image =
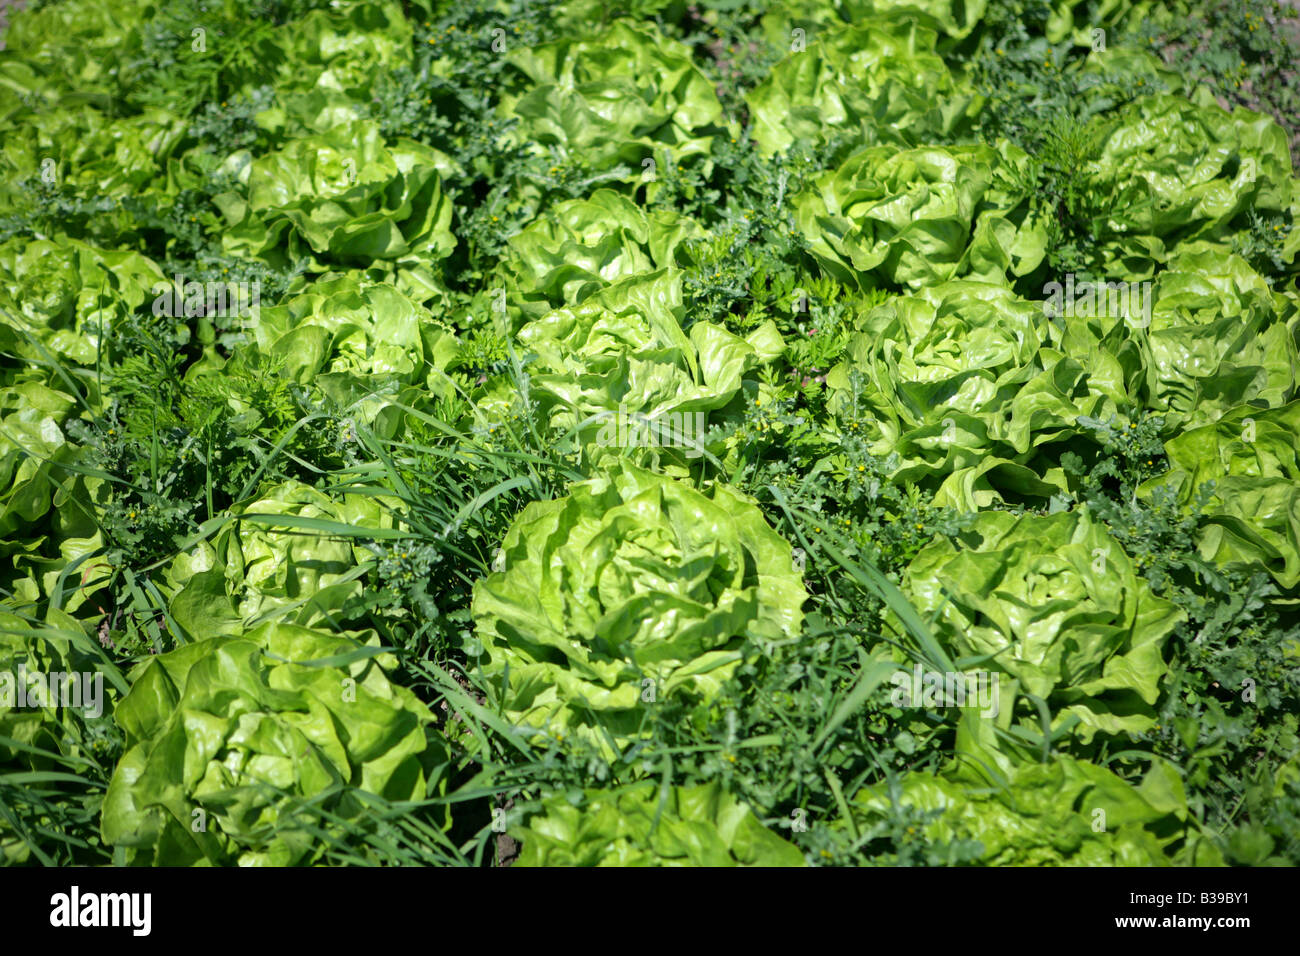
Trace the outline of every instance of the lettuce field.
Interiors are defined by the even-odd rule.
[[[810,0],[745,4],[724,0],[30,0],[9,7],[0,58],[0,861],[27,866],[355,865],[1272,866],[1300,863],[1300,78],[1295,6],[1252,0]]]

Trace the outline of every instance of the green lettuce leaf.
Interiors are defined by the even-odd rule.
[[[51,611],[44,623],[0,609],[0,779],[11,773],[71,774],[70,779],[51,778],[40,783],[47,799],[63,804],[65,812],[86,811],[95,814],[102,790],[90,785],[98,761],[111,751],[112,710],[126,684],[74,619],[60,611]],[[12,802],[6,793],[5,813],[0,813],[0,860],[12,865],[28,862],[45,841],[38,837],[35,846],[24,837],[40,833],[51,823],[41,810],[23,801]],[[16,813],[21,829],[12,827],[9,815]]]
[[[1190,829],[1190,822],[1182,781],[1173,765],[1157,759],[1136,788],[1096,764],[1059,755],[1048,763],[1019,765],[1000,784],[990,787],[987,781],[909,773],[893,788],[886,784],[862,789],[854,800],[853,810],[859,829],[869,828],[897,806],[928,816],[922,830],[929,842],[979,841],[981,849],[978,864],[990,866],[1166,866],[1175,863],[1202,866],[1224,865],[1211,843]]]
[[[987,146],[924,147],[902,150],[886,145],[872,146],[849,157],[838,168],[819,175],[794,198],[797,224],[809,243],[809,252],[826,271],[848,284],[871,288],[883,283],[915,289],[963,276],[996,282],[1033,272],[1045,257],[1047,236],[1042,225],[1027,219],[1027,197],[997,170],[1004,164],[1022,171],[1029,159],[1019,148],[1003,143],[999,152]]]
[[[560,161],[579,160],[595,177],[592,182],[615,180],[630,184],[649,182],[648,195],[653,195],[657,183],[651,165],[680,162],[689,155],[709,156],[712,139],[722,130],[722,107],[711,84],[692,61],[689,49],[653,30],[619,21],[599,33],[509,51],[506,56],[527,82],[521,92],[504,94],[497,110],[500,117],[519,121],[504,140]],[[525,200],[530,198],[530,184],[521,181],[514,192]]]
[[[830,372],[827,382],[835,395],[832,405],[841,415],[854,415],[869,426],[873,453],[883,458],[897,455],[897,479],[935,487],[935,503],[972,511],[1005,501],[1046,500],[1067,487],[1053,443],[1078,440],[1077,418],[1082,414],[1107,419],[1127,397],[1124,369],[1109,352],[1099,351],[1082,361],[1063,354],[1060,332],[1040,303],[1024,301],[1003,285],[956,279],[884,302],[861,319],[845,360]]]
[[[726,407],[746,386],[747,374],[764,360],[752,342],[771,345],[770,336],[781,339],[771,322],[745,340],[710,322],[696,322],[686,335],[679,324],[685,319],[680,273],[671,269],[619,280],[573,306],[555,310],[521,328],[518,340],[535,354],[529,368],[531,391],[555,429],[565,431],[586,422],[577,434],[589,461],[595,464],[608,455],[633,458],[661,469],[699,458],[707,448],[706,435],[710,414]],[[757,392],[757,383],[749,380],[747,392]]]
[[[1156,725],[1155,708],[1167,667],[1161,650],[1183,616],[1170,602],[1155,596],[1121,546],[1083,509],[1046,515],[983,511],[956,544],[941,538],[921,551],[904,572],[903,589],[922,616],[935,615],[934,632],[955,659],[991,655],[984,668],[1000,676],[997,722],[1004,729],[1021,720],[1032,736],[1040,730],[1037,711],[1014,712],[1016,694],[1029,693],[1047,702],[1054,729],[1069,730],[1085,745],[1098,733],[1142,732]],[[987,743],[995,737],[991,721],[967,722]]]
[[[352,786],[394,801],[424,797],[426,728],[433,716],[410,690],[391,684],[381,668],[396,663],[366,652],[378,638],[361,641],[287,624],[268,624],[244,634],[195,642],[143,663],[131,674],[131,689],[115,713],[128,745],[104,798],[102,829],[105,842],[124,849],[128,863],[148,865],[288,865],[312,861],[321,848],[316,835],[295,821],[295,803],[337,786],[325,806],[344,820],[360,820],[365,809],[346,789]]]
[[[698,697],[711,697],[737,666],[746,636],[772,641],[798,635],[806,594],[789,545],[769,527],[755,504],[720,483],[707,493],[619,461],[604,475],[572,486],[566,498],[530,504],[511,525],[502,548],[503,569],[475,582],[472,608],[477,634],[488,656],[483,671],[492,678],[509,674],[502,700],[507,714],[518,723],[598,737],[597,725],[623,735],[636,732],[641,708],[680,690]]]
[[[798,141],[825,142],[837,131],[857,132],[860,147],[888,143],[912,147],[940,138],[953,138],[961,133],[980,104],[973,95],[960,89],[941,57],[934,52],[936,34],[913,21],[880,19],[854,23],[850,28],[819,33],[807,49],[796,51],[775,66],[766,79],[747,95],[754,141],[767,153],[780,153]]]
[[[667,210],[646,213],[632,201],[609,189],[598,189],[588,198],[560,203],[508,241],[512,254],[510,264],[524,316],[537,317],[558,306],[575,305],[612,281],[674,265],[676,248],[685,240],[704,237],[704,231],[691,220]]]
[[[566,794],[551,796],[524,826],[513,828],[523,845],[517,866],[804,866],[800,850],[763,826],[749,808],[721,789],[717,782],[691,787],[670,787],[661,802],[659,786],[649,781],[618,791],[586,791],[575,805]]]
[[[1264,567],[1284,589],[1294,588],[1300,581],[1300,401],[1277,408],[1263,409],[1247,406],[1235,407],[1212,424],[1186,430],[1166,443],[1170,471],[1147,480],[1139,489],[1139,495],[1148,496],[1158,487],[1172,487],[1183,505],[1191,504],[1204,482],[1214,482],[1213,491],[1204,509],[1207,520],[1199,532],[1198,545],[1202,557],[1220,564]]]
[[[366,269],[377,259],[391,263],[411,256],[437,260],[449,254],[457,242],[450,230],[452,207],[443,191],[439,171],[448,165],[437,151],[408,140],[386,146],[377,125],[367,120],[334,127],[329,133],[295,139],[279,151],[254,159],[248,172],[246,194],[227,199],[225,211],[230,226],[221,239],[229,255],[261,257],[278,266],[302,256]]]
[[[362,593],[361,567],[373,557],[357,537],[329,529],[348,527],[361,530],[391,528],[393,517],[376,498],[348,494],[338,501],[301,482],[287,481],[262,490],[261,497],[236,504],[229,511],[237,517],[212,539],[175,558],[166,572],[171,614],[196,639],[240,632],[245,628],[269,619],[288,620],[298,624],[327,626],[345,601]]]

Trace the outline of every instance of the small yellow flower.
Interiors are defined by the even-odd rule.
[[[1003,56],[1004,55],[1004,51],[1001,47],[996,50],[996,54],[999,56]]]
[[[860,473],[865,471],[865,466],[863,465],[859,465],[857,469]]]

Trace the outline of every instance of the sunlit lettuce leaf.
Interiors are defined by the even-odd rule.
[[[529,817],[525,826],[513,828],[523,845],[517,866],[804,866],[804,859],[799,849],[763,826],[750,809],[723,790],[717,782],[690,787],[670,787],[662,794],[656,783],[650,781],[619,791],[586,791],[575,804],[564,793],[547,798],[541,811]]]
[[[1066,488],[1053,442],[1078,440],[1078,416],[1107,418],[1127,396],[1123,369],[1111,354],[1100,349],[1084,363],[1061,352],[1061,334],[1040,303],[1023,300],[1003,285],[957,279],[889,300],[870,311],[858,324],[862,331],[850,341],[847,357],[827,376],[839,414],[864,419],[874,453],[883,458],[898,454],[897,478],[936,487],[936,502],[971,511],[1001,501],[1038,499],[1040,503]]]
[[[238,517],[211,539],[176,557],[166,572],[172,617],[195,638],[237,633],[264,620],[286,620],[305,625],[326,625],[348,599],[362,593],[361,566],[373,556],[362,545],[365,528],[384,529],[392,527],[392,515],[384,510],[379,500],[355,494],[334,499],[303,483],[288,481],[264,489],[259,497],[236,504],[230,511]]]
[[[850,28],[817,32],[805,48],[791,53],[746,97],[751,111],[753,139],[767,152],[780,152],[800,141],[824,140],[838,131],[857,132],[861,147],[885,142],[914,147],[935,138],[948,138],[959,132],[979,106],[975,96],[962,90],[934,50],[935,33],[910,19],[857,21]]]
[[[847,158],[838,168],[819,175],[795,197],[796,221],[819,265],[844,282],[869,288],[881,283],[915,289],[963,276],[997,282],[1032,272],[1045,257],[1047,237],[1042,225],[1028,219],[1026,196],[995,172],[1001,163],[1023,168],[1028,157],[1013,145],[1001,144],[1000,152],[986,146],[923,147],[904,150],[884,145],[872,146]]]
[[[1154,267],[1167,261],[1179,244],[1200,240],[1213,241],[1226,254],[1249,209],[1261,214],[1287,212],[1294,202],[1294,182],[1286,134],[1271,118],[1243,109],[1227,112],[1202,88],[1193,102],[1175,95],[1154,95],[1135,101],[1108,122],[1100,153],[1088,170],[1101,194],[1110,196],[1104,230],[1109,236],[1105,253],[1109,278],[1149,276]]]
[[[655,31],[620,20],[597,34],[560,39],[539,46],[512,49],[504,55],[526,80],[517,92],[505,93],[496,111],[500,117],[519,121],[505,139],[561,161],[577,160],[600,181],[614,179],[634,186],[644,180],[653,194],[657,163],[677,163],[691,154],[708,157],[712,138],[722,130],[722,107],[710,82],[692,61],[689,50]],[[530,184],[521,181],[516,191],[526,198]]]
[[[539,316],[556,307],[576,304],[612,281],[674,265],[676,248],[685,240],[704,237],[704,230],[691,220],[665,209],[649,213],[610,189],[599,189],[586,199],[563,202],[545,211],[537,220],[508,240],[512,255],[513,274],[524,316]]]
[[[370,652],[379,643],[373,634],[359,640],[287,624],[268,624],[244,634],[195,642],[144,662],[133,671],[131,690],[114,713],[129,747],[117,767],[104,802],[102,829],[105,842],[124,849],[129,863],[149,865],[287,865],[309,861],[323,846],[306,825],[316,822],[308,815],[295,825],[293,804],[333,786],[355,787],[394,801],[424,797],[425,775],[421,760],[432,715],[411,691],[391,683],[382,670],[395,664]],[[325,806],[344,820],[364,817],[364,808],[345,790],[329,799]]]
[[[392,395],[395,386],[419,385],[433,394],[447,393],[449,386],[445,371],[457,355],[458,346],[454,333],[434,321],[431,313],[388,284],[350,275],[327,275],[279,305],[262,308],[251,337],[264,352],[284,362],[284,374],[301,384],[315,383],[341,402],[370,392],[376,395],[368,404],[382,408],[385,393]],[[377,411],[365,415],[371,421]]]
[[[1044,699],[1053,716],[1053,726],[1072,730],[1082,743],[1099,733],[1141,732],[1154,726],[1161,679],[1167,668],[1161,650],[1183,615],[1170,602],[1156,596],[1122,547],[1083,509],[1067,512],[1018,516],[1005,512],[981,511],[971,529],[958,537],[958,545],[941,538],[922,550],[906,569],[902,587],[923,617],[935,614],[935,634],[954,658],[993,655],[982,667],[1000,676],[1001,701],[997,717],[1003,727],[1025,718],[1031,728],[1038,725],[1038,713],[1031,707],[1032,719],[1013,712],[1011,704],[1019,691]]]
[[[1130,785],[1105,768],[1060,754],[1047,763],[1018,765],[998,787],[986,781],[909,773],[892,789],[887,783],[862,789],[852,807],[860,829],[870,827],[897,807],[929,818],[919,826],[930,842],[979,841],[979,864],[994,866],[1163,866],[1176,862],[1202,866],[1222,865],[1221,857],[1210,842],[1191,829],[1182,781],[1173,765],[1157,760],[1138,785]]]
[[[50,240],[12,240],[0,246],[0,342],[30,361],[48,361],[52,356],[81,366],[94,366],[101,334],[130,312],[151,305],[166,279],[157,264],[139,253],[122,249],[102,249],[69,237]]]
[[[791,546],[769,527],[757,505],[719,482],[706,492],[619,461],[606,474],[574,485],[564,498],[530,504],[513,523],[502,545],[503,570],[476,581],[472,608],[477,634],[487,654],[484,672],[496,678],[508,672],[509,685],[503,689],[505,711],[518,723],[592,735],[599,724],[623,735],[635,732],[644,703],[682,690],[698,697],[711,697],[736,667],[746,635],[769,641],[798,635],[806,592],[792,561]]]
[[[75,619],[53,610],[43,622],[0,609],[0,776],[12,773],[80,773],[108,749],[107,730],[111,727],[113,706],[121,694],[120,680]],[[12,865],[29,861],[45,840],[39,838],[35,847],[20,834],[40,833],[49,823],[39,810],[21,801],[16,805],[6,800],[6,813],[0,815],[0,860]],[[75,778],[61,781],[56,778],[45,783],[56,790],[50,798],[64,803],[67,810],[82,806],[95,812],[100,795],[92,788],[81,788]],[[16,812],[23,831],[10,826],[10,814]]]
[[[408,140],[386,146],[376,124],[366,121],[339,126],[326,133],[292,140],[283,149],[254,159],[248,176],[246,196],[229,201],[225,210],[230,226],[222,238],[227,254],[263,257],[273,264],[303,256],[364,268],[376,260],[396,261],[415,254],[438,260],[451,252],[457,242],[450,230],[452,207],[443,191],[438,168],[446,163],[435,150]]]
[[[685,317],[680,274],[672,269],[620,279],[576,305],[557,309],[522,327],[517,337],[534,355],[529,367],[531,390],[555,429],[565,432],[581,426],[575,439],[584,446],[587,459],[595,464],[608,455],[636,457],[640,461],[678,462],[702,457],[708,445],[705,434],[712,413],[722,410],[741,394],[748,373],[780,351],[780,335],[770,323],[744,339],[711,322],[696,322],[686,334],[680,326]],[[758,388],[752,380],[748,391]]]
[[[1212,421],[1233,407],[1246,403],[1275,407],[1290,401],[1296,394],[1298,360],[1293,327],[1297,304],[1278,293],[1240,258],[1208,250],[1176,256],[1158,277],[1154,290],[1155,303],[1145,344],[1150,356],[1144,363],[1153,406],[1172,413],[1166,426],[1188,428]]]
[[[1149,496],[1158,487],[1171,485],[1185,505],[1194,500],[1203,483],[1214,482],[1213,493],[1205,509],[1208,519],[1198,534],[1200,555],[1217,563],[1266,569],[1283,588],[1294,588],[1300,581],[1300,401],[1276,408],[1264,409],[1245,405],[1234,408],[1213,423],[1190,429],[1166,442],[1170,470],[1145,482],[1138,493]]]

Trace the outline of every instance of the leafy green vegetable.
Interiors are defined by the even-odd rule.
[[[345,788],[354,787],[393,800],[423,797],[426,777],[420,761],[427,747],[424,728],[432,716],[409,690],[391,684],[381,668],[395,663],[371,652],[378,642],[354,640],[288,624],[268,624],[229,638],[215,638],[191,644],[146,662],[131,676],[132,688],[114,714],[128,745],[104,800],[103,839],[125,850],[126,862],[159,865],[234,863],[241,865],[285,865],[308,861],[321,849],[313,833],[294,816],[301,802],[336,786],[345,789],[329,796],[331,809],[342,820],[365,812],[364,805]]]
[[[819,34],[809,48],[789,54],[748,96],[755,141],[766,151],[782,151],[800,139],[826,139],[839,130],[852,130],[863,147],[883,142],[911,146],[960,134],[979,105],[974,96],[962,90],[934,50],[935,33],[908,19],[858,22],[848,29]]]
[[[503,97],[497,114],[520,121],[508,137],[563,162],[578,157],[594,172],[607,173],[624,183],[654,182],[658,164],[679,163],[691,155],[708,156],[711,138],[722,130],[722,108],[711,86],[683,49],[651,31],[621,21],[590,37],[560,39],[533,47],[515,48],[506,54],[510,64],[527,78],[526,93]]]
[[[852,810],[863,817],[858,826],[871,835],[874,823],[893,805],[905,805],[929,818],[924,824],[926,838],[935,841],[977,840],[982,850],[978,863],[997,866],[1151,866],[1168,864],[1171,844],[1179,844],[1174,861],[1187,865],[1222,865],[1222,859],[1209,841],[1189,830],[1183,785],[1172,765],[1156,761],[1136,788],[1095,764],[1061,756],[1046,764],[1024,764],[998,786],[979,785],[985,782],[909,774],[894,786],[882,785],[862,790]]]
[[[1052,713],[1052,730],[1070,731],[1084,744],[1099,732],[1112,735],[1148,729],[1156,723],[1154,708],[1166,667],[1161,650],[1180,617],[1170,603],[1154,596],[1127,554],[1084,510],[1046,515],[1015,516],[1002,512],[984,512],[958,539],[962,547],[941,539],[920,552],[905,572],[903,588],[923,615],[935,613],[937,632],[956,658],[988,656],[987,668],[1006,677],[1000,684],[999,727],[1007,728],[1017,719],[1011,703],[1020,692],[1044,700]],[[964,726],[977,732],[986,746],[995,736],[992,724],[970,720]],[[1044,733],[1034,712],[1026,726]]]
[[[47,864],[53,862],[36,834],[58,820],[72,837],[63,847],[46,847],[60,858],[94,858],[92,847],[97,844],[96,823],[107,779],[120,745],[111,713],[126,683],[72,616],[52,611],[45,623],[7,612],[0,612],[0,859],[11,865],[35,859]],[[27,791],[20,785],[22,776],[29,776],[35,786]]]
[[[477,633],[489,658],[484,673],[501,680],[505,709],[515,721],[557,732],[596,734],[601,726],[623,736],[635,733],[643,707],[679,691],[707,699],[735,668],[746,634],[774,641],[797,636],[806,595],[788,545],[768,526],[755,506],[723,484],[715,484],[707,494],[626,463],[615,463],[607,474],[573,486],[566,498],[529,505],[511,527],[502,546],[504,567],[475,584],[473,611]]]
[[[1278,408],[1262,410],[1246,405],[1236,407],[1212,424],[1187,430],[1167,443],[1170,473],[1149,479],[1140,491],[1147,495],[1162,486],[1172,486],[1182,503],[1189,503],[1205,481],[1215,483],[1205,510],[1208,518],[1197,540],[1202,557],[1220,564],[1253,564],[1265,568],[1283,587],[1292,588],[1300,581],[1300,551],[1296,550],[1300,525],[1300,441],[1300,403],[1294,402]]]
[[[729,406],[742,389],[754,391],[753,369],[783,353],[783,342],[770,322],[743,339],[709,322],[696,322],[687,334],[680,328],[686,314],[682,299],[681,274],[670,269],[619,280],[571,307],[557,309],[521,328],[518,340],[537,355],[530,365],[531,385],[543,411],[552,410],[551,425],[561,430],[587,423],[578,435],[590,460],[599,461],[607,454],[626,458],[629,448],[647,447],[644,457],[660,460],[663,468],[699,457],[706,451],[708,416]]]
[[[1271,0],[787,0],[781,3],[555,0],[29,0],[5,36],[0,77],[0,855],[18,864],[489,864],[1135,865],[1300,863],[1300,506],[1296,505],[1300,296],[1294,18]],[[20,665],[104,676],[104,713],[8,703],[3,676]],[[921,698],[900,700],[885,685],[921,670]],[[976,707],[946,698],[957,678],[977,681]]]
[[[698,225],[670,211],[647,213],[629,200],[609,189],[598,189],[587,199],[560,203],[548,214],[508,241],[520,271],[517,276],[518,292],[525,315],[541,315],[551,307],[576,304],[609,282],[674,264],[674,253],[685,240],[703,236]]]
[[[587,791],[574,804],[567,795],[557,795],[544,803],[541,811],[516,830],[525,845],[518,866],[801,866],[805,864],[799,850],[764,827],[748,807],[723,791],[716,783],[693,787],[672,787],[663,792],[651,782],[619,792]]]
[[[295,139],[281,151],[251,160],[246,173],[246,192],[233,192],[217,198],[229,224],[222,245],[229,255],[262,256],[273,262],[309,255],[315,262],[332,262],[366,268],[378,261],[392,270],[408,259],[438,260],[450,253],[456,241],[450,230],[452,207],[443,193],[440,177],[451,165],[435,151],[413,142],[385,146],[377,125],[360,121],[335,127],[328,133]]]
[[[851,156],[835,170],[818,176],[796,199],[797,220],[819,265],[843,281],[867,288],[879,281],[914,289],[963,276],[998,281],[1032,272],[1043,259],[1046,236],[1040,225],[1026,219],[1025,196],[998,174],[1004,165],[1013,169],[1028,162],[1024,153],[1006,143],[1000,154],[985,146],[921,147],[901,151],[887,145],[873,146]]]

